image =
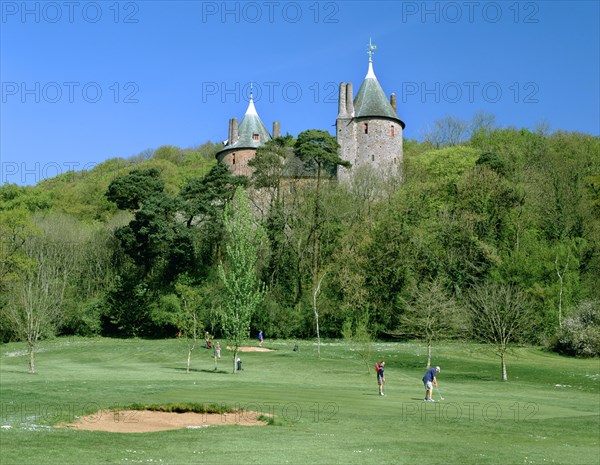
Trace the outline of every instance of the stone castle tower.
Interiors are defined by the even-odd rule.
[[[396,112],[396,96],[392,92],[389,102],[374,73],[372,59],[375,46],[369,43],[369,65],[367,74],[355,98],[353,96],[353,90],[352,83],[340,83],[338,113],[336,121],[336,135],[340,150],[340,158],[351,163],[353,168],[347,169],[339,166],[338,175],[338,181],[347,181],[350,177],[352,172],[362,167],[369,166],[386,176],[397,174],[400,170],[403,157],[403,131],[405,124],[398,116]]]
[[[384,176],[392,176],[400,172],[403,156],[403,131],[405,124],[398,116],[396,110],[396,96],[392,92],[389,102],[373,71],[373,53],[376,47],[370,43],[368,52],[369,56],[368,72],[355,98],[354,99],[352,83],[340,83],[338,112],[336,123],[336,136],[340,149],[340,157],[353,165],[350,169],[339,167],[337,177],[340,182],[349,180],[353,172],[369,166]],[[230,120],[228,138],[224,146],[216,155],[218,162],[227,165],[234,175],[252,176],[253,170],[247,162],[255,157],[257,149],[272,139],[257,113],[251,93],[248,108],[238,127],[237,117]],[[280,136],[279,122],[274,122],[272,138],[276,138]]]
[[[233,175],[241,175],[250,176],[254,170],[248,165],[248,161],[254,158],[258,147],[263,145],[272,138],[259,116],[256,110],[251,92],[248,108],[239,126],[237,118],[230,119],[229,124],[229,131],[228,138],[224,146],[216,155],[218,162],[224,164],[229,167]],[[273,122],[273,139],[280,136],[279,122]]]

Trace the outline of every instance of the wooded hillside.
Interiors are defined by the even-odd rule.
[[[60,334],[157,337],[174,337],[182,327],[185,287],[199,291],[198,308],[201,326],[214,335],[221,332],[219,315],[225,306],[223,285],[217,272],[229,237],[223,227],[223,212],[238,186],[247,188],[258,223],[265,232],[255,270],[264,290],[262,301],[251,320],[252,331],[262,330],[268,337],[315,337],[315,301],[318,308],[321,335],[339,337],[344,326],[365,324],[376,337],[422,337],[421,325],[436,302],[454,302],[452,324],[444,328],[443,337],[479,337],[473,326],[472,304],[479,293],[499,288],[514,290],[527,312],[527,322],[514,337],[533,343],[547,343],[567,352],[581,352],[559,342],[567,330],[577,335],[600,323],[600,139],[589,135],[558,132],[550,135],[515,129],[477,130],[467,142],[435,148],[431,143],[405,142],[403,178],[381,181],[372,171],[357,170],[351,183],[343,185],[324,178],[317,190],[315,180],[285,177],[285,159],[294,153],[294,138],[282,138],[259,150],[254,179],[235,178],[213,160],[218,147],[210,142],[192,150],[166,146],[130,159],[109,159],[88,172],[68,173],[30,187],[0,186],[0,227],[2,252],[0,267],[2,341],[31,338],[33,316],[41,314],[37,338]],[[597,328],[590,337],[600,344]],[[588,317],[575,318],[579,311]]]

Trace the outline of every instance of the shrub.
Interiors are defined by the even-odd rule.
[[[102,298],[96,298],[78,304],[72,300],[70,307],[69,305],[66,310],[65,320],[60,332],[61,335],[75,335],[87,337],[99,335],[102,329],[101,316],[106,310],[106,301]]]
[[[552,344],[551,349],[562,354],[576,356],[589,357],[600,356],[600,300],[582,302],[579,306],[575,314],[564,319],[562,326]]]

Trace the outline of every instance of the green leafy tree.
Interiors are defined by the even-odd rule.
[[[247,163],[254,169],[252,179],[253,185],[258,188],[268,189],[271,193],[271,205],[279,203],[280,199],[281,184],[284,174],[286,162],[292,158],[293,154],[293,145],[294,141],[291,135],[285,136],[270,140],[262,146],[258,148],[254,158]]]
[[[227,166],[222,164],[216,164],[202,177],[194,178],[188,181],[182,188],[179,195],[183,201],[183,210],[186,215],[185,220],[187,225],[197,224],[209,219],[214,220],[221,217],[226,203],[232,199],[237,187],[245,185],[247,182],[245,178],[238,176],[233,176]]]
[[[334,137],[326,131],[318,130],[308,130],[299,134],[294,147],[295,154],[304,164],[307,168],[316,167],[317,177],[315,187],[312,221],[309,236],[312,240],[312,287],[314,312],[318,329],[318,313],[316,307],[317,297],[324,274],[320,276],[319,246],[323,227],[321,191],[322,171],[326,168],[330,173],[334,173],[338,166],[351,167],[350,163],[341,159],[338,153],[339,145]]]
[[[429,263],[423,252],[428,249],[434,250],[434,247],[428,247],[430,240],[426,231],[416,226],[425,219],[429,207],[421,201],[422,197],[416,194],[416,190],[407,187],[402,190],[388,203],[380,206],[373,218],[373,224],[363,242],[360,260],[363,264],[362,278],[368,293],[368,302],[373,310],[372,314],[374,329],[378,332],[386,332],[396,329],[399,325],[398,299],[405,295],[415,281],[428,276],[419,276],[419,264],[422,263],[426,273],[435,272],[436,262]]]
[[[147,283],[139,274],[137,270],[124,267],[121,275],[117,276],[112,288],[107,291],[107,308],[102,318],[104,334],[112,336],[136,337],[151,336],[152,332],[151,316],[152,300],[151,292]]]
[[[221,324],[224,334],[233,350],[233,372],[236,372],[236,362],[240,346],[249,336],[251,318],[263,298],[262,286],[257,277],[257,263],[259,256],[259,251],[264,233],[253,216],[246,193],[242,188],[238,188],[234,195],[233,201],[225,206],[224,225],[228,237],[225,247],[226,262],[219,264],[219,275],[224,285],[225,295],[224,307],[221,316]]]
[[[497,248],[508,237],[507,223],[510,210],[515,207],[523,200],[508,183],[499,174],[484,166],[479,165],[465,172],[457,184],[457,206],[460,213],[469,222],[473,225],[478,238]]]
[[[591,232],[589,227],[594,223],[591,214],[593,210],[591,193],[587,186],[587,176],[596,174],[600,168],[598,158],[598,152],[600,148],[600,139],[585,135],[564,133],[557,133],[547,139],[547,149],[536,165],[532,188],[533,192],[532,198],[536,203],[541,227],[549,240],[562,240],[566,238],[583,237]]]
[[[134,219],[127,225],[116,230],[115,235],[119,241],[124,251],[142,270],[142,274],[146,276],[152,271],[153,267],[159,263],[168,261],[169,254],[173,251],[172,247],[177,242],[179,230],[176,219],[179,208],[179,204],[176,198],[172,197],[165,193],[160,193],[144,200],[142,208],[136,211]],[[183,254],[184,259],[190,256]]]
[[[231,201],[237,187],[247,185],[247,179],[239,176],[233,176],[227,166],[220,164],[213,166],[204,177],[191,179],[181,190],[179,196],[186,226],[190,228],[194,227],[200,230],[204,238],[203,243],[208,245],[208,254],[205,258],[211,262],[214,258],[218,262],[221,257],[221,240],[224,234],[223,225],[223,212],[226,204]]]
[[[476,165],[481,165],[486,166],[500,175],[505,175],[506,171],[506,162],[499,156],[495,153],[491,152],[485,152],[476,160]]]
[[[122,210],[138,210],[144,201],[149,198],[164,191],[164,182],[158,169],[154,168],[138,169],[132,170],[129,174],[117,178],[111,182],[105,195],[109,201],[115,202],[118,208]]]
[[[27,239],[35,229],[30,213],[26,210],[22,208],[11,209],[13,210],[0,211],[0,287],[4,281],[10,280],[11,276],[27,267],[27,259],[23,249]]]

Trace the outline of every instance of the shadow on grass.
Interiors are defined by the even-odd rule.
[[[226,374],[231,373],[231,371],[216,369],[211,370],[205,369],[203,369],[198,371],[207,373],[216,374]]]
[[[192,373],[200,373],[221,374],[226,374],[230,372],[228,371],[227,371],[219,369],[198,369],[190,368],[189,372]],[[186,368],[176,367],[163,367],[163,368],[185,373],[187,372]]]
[[[26,369],[22,370],[2,370],[4,374],[5,373],[12,373],[25,375],[30,376],[35,376],[39,373],[37,371],[33,373],[30,372]]]

